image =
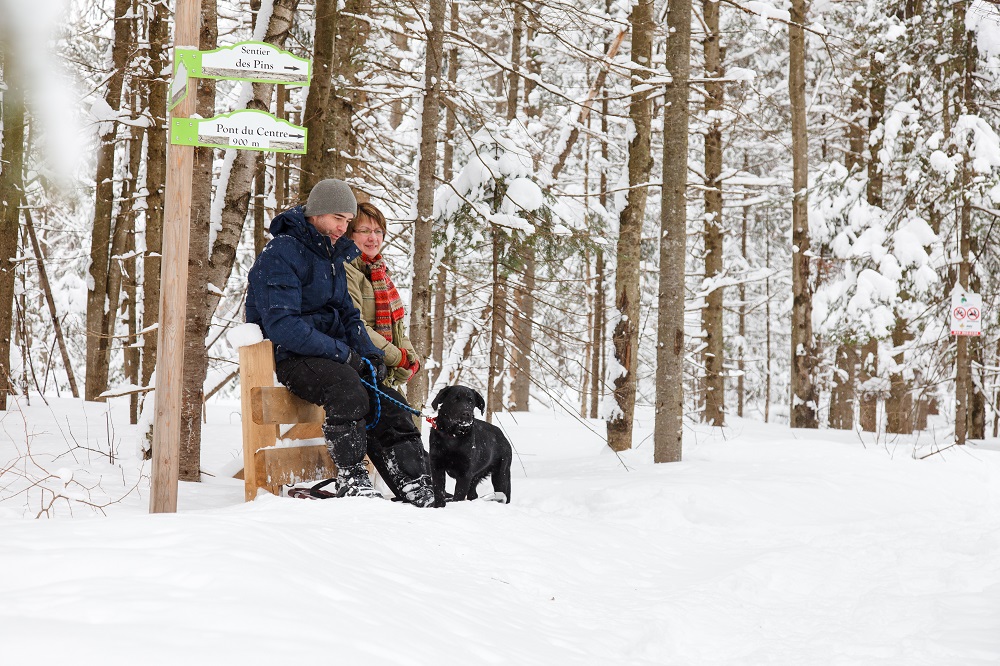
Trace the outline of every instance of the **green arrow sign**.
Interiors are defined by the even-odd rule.
[[[306,153],[307,130],[264,112],[252,109],[235,111],[208,119],[190,118],[172,118],[171,131],[171,144],[302,154]]]
[[[247,41],[209,51],[201,51],[190,49],[177,49],[175,69],[183,64],[191,77],[307,86],[311,79],[311,62],[264,42]]]

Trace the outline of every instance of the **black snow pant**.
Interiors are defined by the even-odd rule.
[[[278,362],[276,366],[277,379],[293,393],[309,402],[322,406],[326,413],[325,427],[342,428],[353,423],[374,424],[367,432],[367,454],[382,478],[397,497],[403,497],[400,488],[402,484],[429,473],[429,461],[421,441],[420,434],[410,414],[382,396],[377,396],[361,383],[358,373],[348,365],[321,357],[293,357]],[[380,385],[379,390],[406,405],[406,399],[395,389]]]

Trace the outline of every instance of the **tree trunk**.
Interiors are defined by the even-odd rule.
[[[324,167],[330,147],[327,143],[328,137],[325,131],[329,115],[332,111],[330,101],[334,73],[334,43],[336,36],[336,0],[315,0],[315,28],[313,58],[313,77],[308,90],[304,113],[304,125],[308,132],[309,147],[307,153],[302,157],[299,187],[299,200],[305,200],[314,185],[327,176]]]
[[[857,379],[858,349],[857,344],[852,341],[839,344],[835,353],[835,366],[833,374],[833,385],[830,397],[829,424],[832,429],[851,430],[854,426],[854,415],[857,398]],[[849,173],[853,173],[862,162],[863,156],[865,132],[861,122],[861,115],[864,108],[865,87],[864,78],[859,76],[855,81],[850,98],[850,112],[847,129],[848,150],[845,154],[845,167]]]
[[[109,313],[106,307],[113,212],[115,198],[114,179],[117,121],[108,121],[102,136],[97,158],[94,219],[91,245],[86,325],[87,329],[85,399],[93,401],[108,388],[110,341],[107,325],[109,318],[113,321],[115,313]],[[105,102],[115,113],[120,110],[125,69],[132,45],[132,23],[127,18],[131,10],[131,0],[115,0],[114,41],[112,48],[112,71],[105,96]]]
[[[430,280],[434,192],[436,187],[437,151],[437,137],[441,100],[441,77],[446,0],[430,0],[425,78],[417,188],[416,217],[414,228],[414,272],[411,308],[411,340],[419,356],[426,358],[430,348]],[[427,399],[428,373],[422,367],[408,386],[408,402],[417,409],[422,409]]]
[[[437,269],[433,294],[434,298],[431,339],[431,355],[434,367],[433,375],[430,379],[430,384],[436,384],[441,371],[441,365],[444,357],[448,276],[454,261],[454,244],[447,243]],[[453,101],[443,96],[442,101],[445,105],[445,127],[442,170],[444,183],[453,180],[454,160],[454,142],[457,125],[457,117]],[[447,62],[448,93],[456,92],[457,74],[459,66],[457,45],[448,51]],[[459,4],[453,1],[450,6],[449,28],[453,32],[457,32],[459,27]]]
[[[861,391],[859,415],[859,425],[864,432],[877,432],[877,414],[878,390],[866,386],[871,380],[878,377],[879,356],[878,351],[878,340],[870,339],[862,346],[861,353],[859,380],[862,386]]]
[[[14,316],[14,294],[17,250],[20,222],[20,206],[23,199],[23,185],[25,125],[24,90],[21,79],[21,68],[16,55],[9,49],[10,37],[0,25],[0,42],[5,90],[2,96],[2,149],[0,153],[0,256],[0,410],[7,410],[8,395],[13,391],[10,360],[11,339]]]
[[[147,203],[145,237],[146,248],[143,257],[143,328],[147,328],[159,320],[160,281],[166,170],[167,136],[166,124],[168,85],[166,78],[161,73],[167,63],[167,51],[169,44],[168,8],[162,3],[154,3],[149,30],[150,54],[150,78],[148,84],[148,107],[153,123],[147,130],[147,158],[146,171]],[[141,382],[144,387],[150,385],[156,362],[157,348],[157,335],[154,330],[143,335]]]
[[[858,357],[856,345],[844,343],[836,347],[833,386],[831,393],[829,421],[831,429],[850,430],[854,428],[854,404],[856,393],[856,369]]]
[[[771,367],[772,361],[771,328],[772,324],[771,317],[771,294],[770,277],[766,277],[765,282],[765,384],[764,409],[764,419],[765,423],[769,422],[770,408],[772,392],[772,378]],[[765,233],[765,265],[769,270],[771,267],[771,230],[768,223]],[[767,221],[769,222],[769,215]]]
[[[746,395],[745,390],[747,314],[746,291],[746,283],[741,281],[738,288],[739,297],[738,318],[738,333],[740,340],[737,363],[738,374],[737,385],[737,415],[742,418],[744,414]],[[744,205],[742,211],[742,220],[740,240],[741,255],[750,266],[747,247],[749,206]],[[744,171],[747,171],[747,160],[745,154],[744,165]],[[744,194],[744,200],[748,196]]]
[[[209,244],[212,210],[213,172],[215,148],[195,147],[192,186],[192,203],[188,266],[188,278],[184,343],[180,436],[179,479],[186,481],[200,481],[200,443],[204,380],[208,361],[205,338],[214,308],[209,310],[213,295],[206,290],[209,279]],[[204,51],[216,48],[218,39],[218,21],[217,0],[202,0],[199,40],[199,48]],[[205,119],[215,116],[216,94],[216,81],[209,79],[197,79],[197,114]]]
[[[808,177],[808,142],[806,118],[805,71],[806,48],[803,27],[806,20],[806,0],[792,0],[789,29],[789,89],[792,131],[793,180],[792,228],[792,286],[791,357],[792,361],[790,425],[794,428],[818,428],[818,397],[813,374],[815,363],[815,345],[812,329],[812,297],[809,254],[810,246],[807,199]]]
[[[371,0],[346,0],[342,7],[332,0],[316,0],[316,30],[314,50],[314,78],[307,97],[304,123],[309,132],[309,152],[303,157],[299,194],[303,201],[316,183],[327,178],[346,178],[349,174],[348,167],[354,165],[357,153],[357,136],[353,129],[354,110],[363,95],[356,83],[362,64],[360,53],[366,44],[371,24],[366,18],[371,12]]]
[[[723,84],[716,82],[706,83],[705,110],[709,125],[704,138],[705,183],[704,203],[705,209],[704,251],[705,281],[711,286],[723,274],[723,198],[720,179],[723,165],[723,154],[721,121],[717,115],[723,106]],[[704,421],[715,426],[724,426],[725,396],[724,370],[723,291],[722,287],[714,287],[706,297],[706,304],[702,311],[702,328],[705,336],[702,357],[705,370],[702,400]],[[719,79],[723,73],[721,58],[719,23],[719,4],[717,0],[703,0],[703,11],[705,29],[704,50],[706,79]]]
[[[211,246],[208,224],[192,225],[191,238],[191,258],[189,262],[188,315],[185,330],[185,364],[181,424],[180,479],[198,481],[200,461],[201,408],[208,361],[206,340],[213,315],[220,300],[219,295],[207,285],[225,285],[232,270],[238,245],[248,214],[254,176],[262,154],[257,151],[236,150],[226,154],[229,176],[225,191],[215,195],[223,197],[220,227]],[[272,15],[263,41],[282,48],[287,38],[299,0],[275,0]],[[274,88],[273,84],[254,83],[247,108],[263,111],[269,110]]]
[[[510,370],[512,403],[510,407],[510,411],[529,411],[529,407],[532,365],[531,358],[533,336],[535,279],[535,248],[529,243],[522,245],[523,259],[523,275],[521,280],[515,287],[515,305],[512,318],[512,344]]]
[[[986,401],[983,389],[987,378],[984,365],[982,339],[978,337],[969,342],[970,350],[970,376],[968,398],[968,415],[967,438],[981,440],[985,438],[986,424]]]
[[[144,128],[134,125],[130,130],[128,157],[129,170],[123,179],[122,190],[122,202],[116,226],[120,224],[124,229],[123,258],[116,261],[113,267],[112,275],[117,277],[123,291],[127,336],[123,351],[124,360],[123,367],[126,382],[134,387],[139,381],[139,350],[137,346],[137,327],[138,321],[136,308],[137,286],[135,249],[136,217],[135,201],[138,190],[138,176],[143,158]],[[138,424],[139,408],[139,393],[132,393],[129,398],[130,406],[130,424]],[[133,91],[132,117],[138,117],[139,113],[138,91]],[[114,331],[113,324],[109,330]],[[109,293],[113,289],[109,285]]]
[[[498,226],[493,225],[492,287],[492,309],[490,339],[490,362],[488,371],[486,416],[487,422],[492,422],[492,414],[503,409],[503,379],[506,319],[507,313],[506,280],[501,273],[503,233]]]
[[[885,407],[886,417],[886,432],[893,434],[912,434],[914,422],[909,384],[902,371],[904,360],[903,346],[913,338],[908,329],[908,322],[897,310],[895,323],[892,333],[892,340],[895,351],[893,359],[896,370],[890,373],[890,388]]]
[[[629,110],[629,117],[635,131],[629,143],[628,171],[629,183],[628,202],[620,214],[617,252],[616,297],[617,320],[612,338],[617,363],[620,367],[614,380],[614,397],[617,407],[607,422],[608,443],[613,450],[620,451],[631,448],[637,375],[640,294],[639,287],[639,271],[641,234],[646,209],[647,189],[652,163],[650,151],[651,109],[648,90],[641,88],[650,75],[653,27],[653,0],[635,0],[630,18],[632,37],[632,63],[631,86],[633,90]]]
[[[663,115],[662,200],[660,223],[660,269],[658,298],[656,404],[654,438],[654,462],[680,462],[682,454],[683,426],[684,296],[684,279],[687,222],[686,197],[689,111],[688,104],[688,85],[690,68],[691,0],[668,0],[666,66],[671,76],[671,83],[667,85]]]
[[[27,199],[23,199],[26,230],[30,241],[39,277],[39,282],[45,298],[53,326],[55,341],[58,346],[73,397],[79,399],[79,392],[62,328],[48,276],[41,245],[38,241]]]
[[[273,171],[273,189],[276,211],[283,211],[291,205],[288,201],[288,176],[290,170],[288,166],[291,155],[284,153],[273,153],[274,164]],[[286,111],[286,106],[288,99],[288,87],[280,84],[275,86],[275,105],[276,117],[289,121],[291,113]],[[266,159],[262,159],[259,173],[266,173]],[[263,249],[263,243],[259,248]]]
[[[510,59],[511,69],[508,75],[507,102],[507,112],[506,117],[507,121],[513,120],[517,115],[520,74],[520,57],[522,44],[524,8],[520,2],[515,2],[513,6],[511,40],[511,54]]]
[[[606,359],[606,346],[607,324],[606,315],[605,260],[603,248],[597,247],[595,285],[596,298],[595,311],[595,330],[593,334],[595,350],[592,360],[592,399],[590,413],[591,418],[598,418],[603,394]],[[601,103],[601,131],[600,135],[601,153],[599,191],[598,198],[600,205],[607,211],[608,197],[608,169],[609,147],[608,134],[609,130],[608,119],[609,105],[606,96]],[[606,10],[610,12],[610,0],[606,0]],[[610,48],[610,44],[606,44],[605,52]]]
[[[970,191],[973,178],[970,151],[971,137],[960,147],[962,154],[959,219],[959,283],[962,289],[970,290],[971,268],[970,262],[971,246],[971,197],[965,194]],[[969,425],[972,420],[971,401],[972,394],[970,341],[967,336],[957,336],[956,371],[956,405],[955,436],[957,444],[964,445],[969,434]],[[956,46],[964,55],[964,66],[961,79],[962,95],[961,113],[975,114],[979,111],[974,94],[974,83],[977,55],[975,47],[975,35],[965,29],[965,14],[964,5],[955,5],[955,36]]]

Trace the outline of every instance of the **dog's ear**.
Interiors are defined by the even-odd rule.
[[[477,391],[473,390],[476,400],[476,404],[480,412],[484,414],[485,406],[485,401],[482,395]]]
[[[445,398],[447,394],[453,387],[447,386],[442,389],[438,393],[433,400],[431,404],[433,409],[438,410],[440,404]]]

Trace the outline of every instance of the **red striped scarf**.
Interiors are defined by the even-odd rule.
[[[390,278],[386,264],[381,254],[371,259],[366,255],[362,254],[362,260],[365,265],[367,274],[373,286],[375,301],[375,330],[385,337],[387,341],[392,342],[392,324],[404,317],[404,308],[397,290]]]

